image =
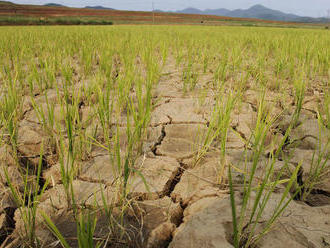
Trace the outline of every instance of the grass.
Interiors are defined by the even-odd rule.
[[[113,25],[113,21],[104,19],[89,17],[69,17],[71,16],[63,17],[52,17],[48,18],[42,17],[17,16],[1,16],[0,19],[0,25]]]
[[[26,173],[24,177],[24,189],[22,193],[19,189],[18,186],[13,183],[9,175],[8,170],[5,166],[3,168],[6,180],[10,190],[13,198],[17,206],[24,225],[21,235],[23,241],[27,247],[32,247],[40,245],[39,240],[35,232],[37,224],[37,216],[38,206],[41,200],[39,200],[45,191],[47,187],[47,181],[41,188],[40,185],[41,176],[42,168],[42,164],[43,154],[41,150],[40,157],[36,173],[36,181],[31,184],[29,177],[29,168],[24,168],[26,169]]]
[[[330,124],[328,79],[329,75],[328,43],[329,38],[324,30],[239,27],[157,26],[115,26],[111,27],[55,26],[51,27],[0,27],[3,37],[0,41],[0,128],[1,146],[10,146],[17,167],[22,174],[24,190],[19,190],[4,165],[6,181],[25,225],[20,240],[28,247],[42,247],[35,230],[40,220],[36,217],[40,212],[44,223],[64,247],[69,247],[69,242],[58,226],[54,217],[39,211],[40,199],[52,185],[43,178],[44,169],[59,165],[59,184],[65,189],[65,197],[76,225],[76,237],[78,247],[102,247],[108,243],[97,238],[98,215],[95,209],[100,210],[106,217],[110,240],[117,239],[121,242],[128,242],[124,219],[134,202],[132,187],[135,178],[142,180],[148,192],[148,182],[140,170],[139,159],[148,155],[148,139],[155,108],[160,101],[154,94],[164,68],[170,67],[171,83],[176,83],[184,98],[198,99],[203,108],[209,108],[205,113],[206,131],[198,135],[198,148],[193,159],[193,166],[203,166],[203,160],[211,150],[219,153],[216,184],[230,190],[233,225],[233,243],[235,247],[253,247],[268,233],[292,201],[300,195],[303,202],[320,184],[328,170],[329,144],[322,141],[328,134]],[[291,168],[286,158],[282,168],[276,171],[276,163],[296,147],[290,145],[292,131],[299,125],[306,111],[304,105],[310,94],[316,87],[321,92],[318,98],[319,105],[316,110],[320,133],[308,177],[302,185],[297,185],[297,178],[304,164],[297,164],[289,175],[284,174]],[[82,204],[74,189],[74,182],[78,181],[87,163],[100,154],[106,154],[109,159],[109,179],[93,178],[100,187],[100,197],[88,206]],[[238,135],[244,146],[243,179],[243,193],[242,204],[238,205],[235,177],[239,165],[232,164],[227,160],[232,132]],[[38,153],[27,154],[18,132],[24,124],[42,136]],[[253,125],[250,130],[239,131],[240,121],[235,127],[233,118],[242,115],[241,109],[249,109]],[[261,229],[259,224],[264,217],[267,205],[280,186],[281,192],[279,200]],[[279,144],[270,152],[266,150],[268,139],[276,132],[280,135]],[[279,132],[277,122],[284,113],[291,118],[286,129]],[[112,192],[110,198],[103,187],[105,183]],[[40,160],[37,166],[29,162],[34,159]],[[251,92],[261,92],[255,99]],[[62,24],[77,21],[64,19]],[[28,183],[31,176],[33,184]]]
[[[228,173],[233,222],[233,243],[235,247],[250,247],[255,245],[271,228],[289,204],[300,191],[301,189],[296,189],[295,193],[291,197],[290,193],[297,180],[297,176],[300,169],[301,165],[297,166],[292,174],[286,181],[287,185],[283,191],[280,199],[273,208],[273,213],[264,226],[261,231],[256,229],[263,216],[265,208],[277,186],[283,183],[281,180],[282,175],[289,164],[285,164],[276,176],[274,166],[277,159],[281,152],[286,139],[289,135],[291,129],[288,129],[281,142],[276,152],[272,154],[268,160],[264,165],[262,176],[256,184],[256,175],[257,169],[261,162],[265,146],[265,139],[274,121],[270,114],[265,111],[265,103],[264,101],[265,93],[262,94],[258,109],[258,115],[254,131],[252,137],[250,137],[252,145],[252,166],[245,166],[243,196],[242,204],[240,208],[240,213],[238,213],[238,207],[235,198],[235,193],[233,188],[232,173],[231,165],[228,168]],[[252,192],[255,192],[255,197],[252,197]]]
[[[326,137],[326,128],[323,124],[319,114],[318,113],[319,133],[317,148],[314,152],[312,158],[310,166],[309,171],[307,171],[308,175],[303,186],[302,192],[300,195],[301,200],[306,201],[308,197],[318,185],[322,184],[326,175],[330,172],[329,164],[328,163],[330,159],[329,149],[330,147],[330,140],[328,140],[324,143],[321,142],[325,134]]]

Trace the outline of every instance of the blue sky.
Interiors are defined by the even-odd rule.
[[[243,8],[248,8],[255,4],[262,4],[267,7],[300,15],[318,17],[327,15],[327,10],[330,9],[330,0],[86,0],[82,1],[68,0],[13,0],[12,2],[24,4],[43,4],[52,2],[74,7],[83,7],[87,5],[100,5],[117,9],[128,10],[151,10],[153,1],[156,9],[167,10],[177,10],[189,7],[193,7],[201,9],[212,8],[212,9],[219,8],[226,8],[230,9]]]

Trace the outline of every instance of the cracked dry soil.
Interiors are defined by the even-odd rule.
[[[125,227],[130,235],[129,246],[155,248],[167,247],[176,248],[186,247],[207,248],[233,247],[230,241],[231,229],[231,212],[228,188],[219,186],[217,177],[219,152],[213,149],[195,166],[193,159],[198,147],[199,137],[207,130],[214,101],[212,90],[208,92],[203,106],[198,105],[199,89],[183,94],[179,68],[175,68],[174,61],[169,58],[157,87],[154,91],[154,98],[159,100],[153,111],[148,134],[147,146],[144,155],[136,161],[149,186],[148,191],[140,177],[131,178],[131,197],[135,200],[125,219]],[[330,176],[314,190],[305,202],[293,201],[270,232],[260,240],[259,247],[330,247]],[[19,128],[18,151],[22,168],[38,165],[40,147],[42,143],[46,147],[42,170],[43,183],[48,178],[52,182],[41,199],[40,208],[51,217],[72,246],[76,245],[75,240],[69,239],[75,236],[75,226],[68,204],[64,199],[65,193],[61,180],[58,164],[53,156],[52,146],[43,143],[41,126],[36,122],[32,107],[26,110]],[[78,176],[72,184],[77,203],[87,208],[93,206],[93,201],[102,202],[101,190],[110,200],[114,191],[111,186],[113,179],[108,152],[95,148],[90,157],[79,165],[81,169]],[[244,99],[240,111],[234,112],[231,127],[236,133],[229,131],[227,143],[227,160],[234,164],[241,164],[247,139],[250,135],[256,113],[255,98],[256,93],[252,88],[244,93]],[[318,132],[317,120],[312,110],[303,109],[301,124],[295,128],[290,139],[300,141],[289,160],[292,165],[298,164],[304,158],[300,180],[303,180],[313,153],[312,149]],[[11,240],[11,247],[19,247],[17,242],[24,227],[19,211],[10,196],[6,181],[1,181],[0,243]],[[2,147],[1,160],[8,165],[10,177],[19,185],[23,185],[18,169],[12,165],[10,148]],[[36,234],[46,247],[56,240],[50,231],[38,220]],[[271,214],[272,207],[279,199],[282,188],[278,188],[279,193],[274,193],[265,212],[264,220]],[[100,214],[97,225],[96,232],[98,237],[106,237],[104,218]],[[278,129],[269,135],[270,143],[285,129],[286,119],[282,118],[278,124]],[[113,242],[111,247],[127,247],[127,243],[123,244]],[[52,93],[50,89],[48,94],[50,101]],[[284,161],[278,160],[278,167]],[[80,105],[83,112],[86,106]],[[239,182],[239,173],[235,179]],[[34,179],[31,175],[31,184]]]

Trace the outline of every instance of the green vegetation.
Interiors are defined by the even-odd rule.
[[[0,25],[112,25],[113,21],[107,19],[103,19],[90,17],[72,17],[68,16],[66,17],[40,17],[18,16],[0,16]]]
[[[125,229],[125,215],[134,209],[134,181],[140,179],[148,192],[148,181],[142,173],[143,159],[149,151],[147,146],[151,128],[166,127],[164,123],[152,123],[154,110],[160,100],[154,95],[165,67],[168,63],[178,72],[177,85],[185,99],[194,98],[199,94],[202,107],[207,109],[204,114],[206,131],[200,135],[192,167],[203,166],[203,159],[212,151],[218,152],[217,180],[214,184],[230,191],[233,233],[232,242],[235,247],[253,247],[268,233],[292,200],[306,200],[329,170],[329,140],[324,143],[324,138],[329,138],[330,117],[329,68],[329,36],[326,30],[232,27],[167,26],[55,27],[1,27],[0,52],[0,147],[7,147],[14,159],[14,166],[21,174],[23,185],[17,185],[13,180],[6,165],[3,166],[5,181],[8,186],[24,224],[19,241],[27,247],[43,247],[42,241],[35,230],[41,223],[51,231],[63,247],[70,247],[70,243],[60,230],[51,211],[47,212],[43,198],[48,191],[63,189],[66,208],[76,225],[75,240],[79,247],[105,247],[110,242],[125,244],[129,239]],[[303,167],[302,163],[292,165],[286,155],[296,149],[293,131],[305,123],[306,111],[316,114],[319,130],[317,145],[311,148],[314,154],[307,179],[300,185],[298,178]],[[108,177],[86,180],[100,186],[87,201],[83,201],[77,191],[75,184],[79,181],[90,161],[100,156],[106,156],[110,171],[101,171]],[[108,21],[79,18],[56,18],[44,19],[21,17],[0,17],[0,23],[41,25],[52,24],[112,24]],[[242,164],[232,164],[228,159],[228,140],[233,136],[243,143],[244,156]],[[241,117],[243,107],[254,109],[255,118],[251,117],[252,127],[241,130],[233,122]],[[95,235],[100,212],[106,217],[110,239],[101,239]],[[280,188],[280,199],[260,229],[259,223],[264,216],[270,198]],[[318,98],[317,110],[305,110],[306,97],[311,102],[312,90],[317,88],[321,93]],[[241,205],[238,204],[234,175],[239,172],[243,175]],[[53,177],[47,178],[43,171],[56,166],[60,169],[56,184]],[[282,130],[278,122],[283,117],[288,117],[288,123]],[[24,136],[30,133],[37,133],[26,142]],[[275,133],[281,135],[277,143],[273,138]],[[276,145],[275,149],[267,150],[270,145]],[[283,161],[283,166],[277,167],[278,161]],[[259,93],[254,99],[251,91]],[[207,96],[211,103],[206,103]]]

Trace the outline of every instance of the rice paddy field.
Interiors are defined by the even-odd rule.
[[[124,26],[98,26],[0,27],[0,247],[142,247],[155,248],[276,247],[330,247],[330,36],[328,30],[248,27],[174,26]]]

